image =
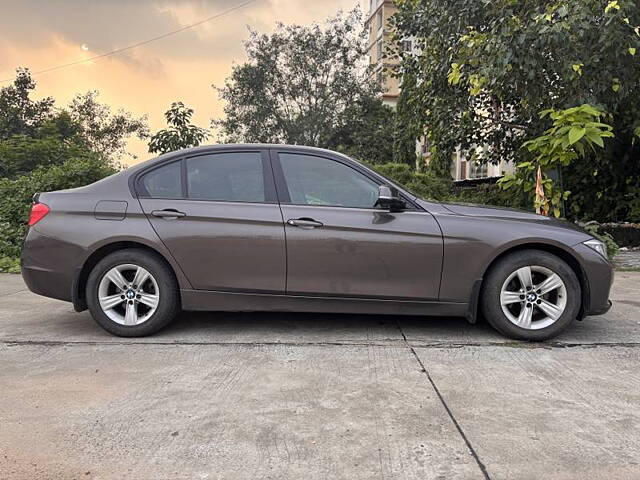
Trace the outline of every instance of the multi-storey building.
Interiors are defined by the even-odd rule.
[[[393,0],[368,0],[369,4],[369,11],[366,18],[365,24],[369,37],[368,51],[369,57],[369,62],[373,67],[373,73],[383,89],[383,100],[385,104],[395,107],[399,94],[399,80],[391,74],[391,70],[398,60],[388,58],[385,54],[385,50],[390,40],[390,33],[388,27],[389,18],[396,12],[396,6]]]
[[[392,75],[392,70],[399,60],[387,57],[387,47],[390,41],[389,19],[397,10],[394,0],[365,0],[369,2],[365,25],[369,38],[368,46],[369,62],[373,67],[373,73],[383,89],[382,99],[385,104],[395,107],[400,93],[400,82],[398,78]],[[502,176],[506,172],[513,172],[513,165],[503,161],[498,164],[481,164],[474,162],[471,158],[472,152],[466,152],[458,149],[453,156],[451,173],[454,180],[462,180]],[[418,160],[428,164],[429,158],[429,149],[425,138],[416,139],[416,155]],[[406,52],[414,51],[413,41],[405,38],[402,42],[402,50]]]

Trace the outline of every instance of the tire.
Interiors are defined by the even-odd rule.
[[[180,310],[180,299],[178,285],[173,272],[163,259],[157,255],[142,249],[123,249],[110,254],[98,262],[89,274],[86,289],[86,296],[88,308],[96,322],[105,330],[114,335],[124,337],[139,337],[151,335],[159,331],[171,322]],[[137,279],[141,280],[141,285],[133,284]],[[115,285],[124,281],[125,285]]]
[[[529,341],[542,341],[555,337],[567,328],[578,315],[582,300],[580,282],[571,267],[561,259],[554,255],[544,251],[530,249],[515,252],[499,260],[486,275],[481,294],[481,307],[485,318],[497,331],[510,338]],[[525,283],[531,284],[526,288],[522,288]]]

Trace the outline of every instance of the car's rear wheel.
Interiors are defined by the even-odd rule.
[[[135,337],[150,335],[165,327],[176,315],[180,308],[178,286],[172,271],[161,258],[147,251],[138,249],[126,249],[110,254],[97,263],[91,272],[87,282],[86,295],[88,307],[94,319],[103,328],[116,336]]]
[[[509,255],[499,260],[488,273],[484,281],[481,301],[483,312],[488,322],[497,330],[508,337],[522,340],[539,341],[554,337],[566,329],[579,313],[581,298],[581,290],[578,278],[569,265],[561,259],[547,252],[536,250],[522,250]]]

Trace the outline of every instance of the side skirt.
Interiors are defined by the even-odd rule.
[[[369,299],[353,298],[318,297],[311,296],[245,293],[192,290],[181,290],[182,304],[183,310],[192,311],[278,311],[340,313],[369,314],[421,315],[440,316],[465,316],[468,310],[468,304],[448,302]]]

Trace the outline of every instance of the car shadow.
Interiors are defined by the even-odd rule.
[[[362,344],[402,342],[407,341],[413,346],[444,345],[528,344],[502,336],[483,319],[474,324],[461,317],[306,313],[280,312],[182,312],[168,328],[151,337],[159,341],[205,343],[245,343],[250,344],[289,343],[316,344],[329,343]],[[587,318],[583,321],[576,321],[562,334],[546,342],[540,342],[530,345],[545,346],[631,342],[636,338],[635,321],[619,317],[614,312],[604,316]]]
[[[396,341],[443,342],[479,343],[504,340],[482,321],[472,325],[465,318],[447,317],[305,313],[279,312],[182,312],[171,325],[153,338],[210,343],[363,343]]]

